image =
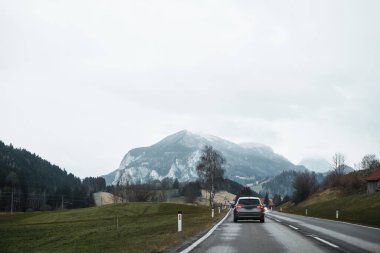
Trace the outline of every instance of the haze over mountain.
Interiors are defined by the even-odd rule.
[[[270,176],[274,176],[285,170],[294,170],[298,171],[306,169],[305,167],[295,165],[282,156],[277,154],[269,147],[262,144],[250,143],[237,144],[212,135],[204,134],[197,134],[184,130],[167,137],[152,146],[132,149],[123,158],[118,169],[103,177],[107,179],[107,184],[147,182],[151,180],[162,179],[166,177],[176,178],[180,181],[192,181],[197,179],[196,166],[201,154],[201,149],[206,145],[210,145],[223,154],[227,161],[225,167],[226,172],[225,176],[231,179],[244,184],[255,182],[260,179]]]
[[[331,164],[326,160],[322,158],[318,157],[310,157],[302,160],[298,165],[306,167],[309,170],[319,173],[323,173],[325,174],[331,171],[332,169]],[[354,168],[346,164],[344,166],[344,173],[349,173],[355,170],[354,169]]]
[[[316,172],[320,172],[322,173],[327,172],[330,170],[331,166],[329,162],[327,160],[320,157],[309,157],[305,158],[299,162],[299,165],[303,165],[304,166],[308,169]]]

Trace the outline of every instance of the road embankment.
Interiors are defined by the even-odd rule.
[[[335,220],[364,225],[376,227],[380,227],[380,192],[370,194],[364,193],[345,195],[341,195],[335,198],[326,200],[322,198],[311,201],[306,201],[297,205],[286,205],[282,207],[282,212],[288,213],[333,220]],[[280,207],[275,209],[279,212]]]

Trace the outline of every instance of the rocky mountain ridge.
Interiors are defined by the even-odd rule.
[[[201,155],[201,150],[206,145],[212,145],[216,150],[220,151],[227,161],[225,167],[225,177],[243,184],[252,183],[262,178],[279,174],[282,170],[304,170],[305,166],[298,166],[293,164],[284,157],[273,152],[271,148],[262,144],[250,143],[237,144],[215,136],[204,134],[197,134],[184,130],[167,137],[155,144],[149,147],[137,148],[130,150],[123,158],[118,169],[111,173],[105,176],[109,184],[120,184],[144,182],[155,180],[160,180],[166,177],[175,178],[182,182],[187,181],[193,181],[197,179],[196,166]]]

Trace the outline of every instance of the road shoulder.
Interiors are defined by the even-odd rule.
[[[178,245],[176,245],[164,251],[166,253],[174,253],[178,252],[185,253],[189,252],[202,242],[208,238],[216,229],[219,225],[223,223],[230,215],[232,209],[230,209],[224,217],[220,220],[214,223],[212,227],[201,232],[187,239],[183,242]]]

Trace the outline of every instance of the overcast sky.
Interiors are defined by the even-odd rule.
[[[266,144],[295,163],[308,156],[320,156],[329,160],[335,152],[343,153],[351,166],[369,152],[379,155],[380,145],[380,1],[310,1],[156,1],[93,1],[20,1],[0,1],[0,141],[27,149],[81,177],[106,174],[116,169],[125,153],[132,148],[151,145],[168,135],[184,129],[212,134],[236,142],[257,142]]]

